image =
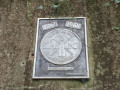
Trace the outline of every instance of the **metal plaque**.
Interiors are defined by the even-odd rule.
[[[34,62],[33,75],[33,79],[51,79],[49,78],[58,79],[66,79],[85,78],[89,78],[88,56],[87,45],[87,41],[86,22],[86,18],[84,17],[77,17],[75,18],[56,18],[58,19],[52,18],[38,18],[37,28],[36,39],[35,53]]]

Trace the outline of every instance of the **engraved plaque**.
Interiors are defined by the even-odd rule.
[[[89,73],[87,49],[87,42],[86,23],[86,18],[84,17],[76,17],[75,19],[69,18],[61,18],[57,19],[53,18],[52,19],[44,18],[38,18],[37,28],[36,39],[35,53],[34,62],[33,75],[33,79],[51,79],[49,78],[58,79],[66,79],[85,78],[89,78]]]
[[[58,65],[67,64],[75,60],[79,55],[81,51],[82,45],[81,41],[79,37],[80,36],[76,36],[78,35],[72,32],[72,31],[67,29],[59,28],[60,29],[56,29],[49,32],[44,36],[41,42],[40,48],[41,50],[42,55],[46,58],[45,59],[54,64],[60,64]]]

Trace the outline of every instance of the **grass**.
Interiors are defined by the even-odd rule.
[[[27,12],[27,17],[30,24],[31,26],[33,24],[32,19],[32,9],[30,9],[30,5],[32,4],[28,1],[27,2],[27,9],[28,7]]]

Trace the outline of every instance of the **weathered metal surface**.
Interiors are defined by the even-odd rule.
[[[61,28],[57,29],[56,29],[49,32],[44,36],[41,42],[40,48],[41,50],[42,55],[46,58],[45,59],[54,64],[58,64],[60,65],[67,64],[73,61],[78,57],[80,53],[82,48],[82,44],[80,38],[70,30]]]
[[[75,19],[70,18],[66,18],[62,19],[63,18],[57,19],[53,19],[55,18],[50,19],[44,18],[40,18],[38,19],[37,28],[35,54],[34,62],[33,77],[35,79],[42,78],[40,79],[51,78],[65,78],[63,79],[72,78],[89,78],[89,74],[87,50],[87,44],[86,25],[86,18],[82,17],[79,17]]]

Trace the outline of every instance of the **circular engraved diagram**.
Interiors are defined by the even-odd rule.
[[[78,35],[72,32],[71,30],[59,28],[60,29],[53,30],[47,33],[43,38],[41,42],[40,48],[41,50],[41,52],[45,59],[54,64],[58,64],[60,65],[67,64],[73,61],[78,57],[80,53],[82,48],[82,44],[80,39]]]

